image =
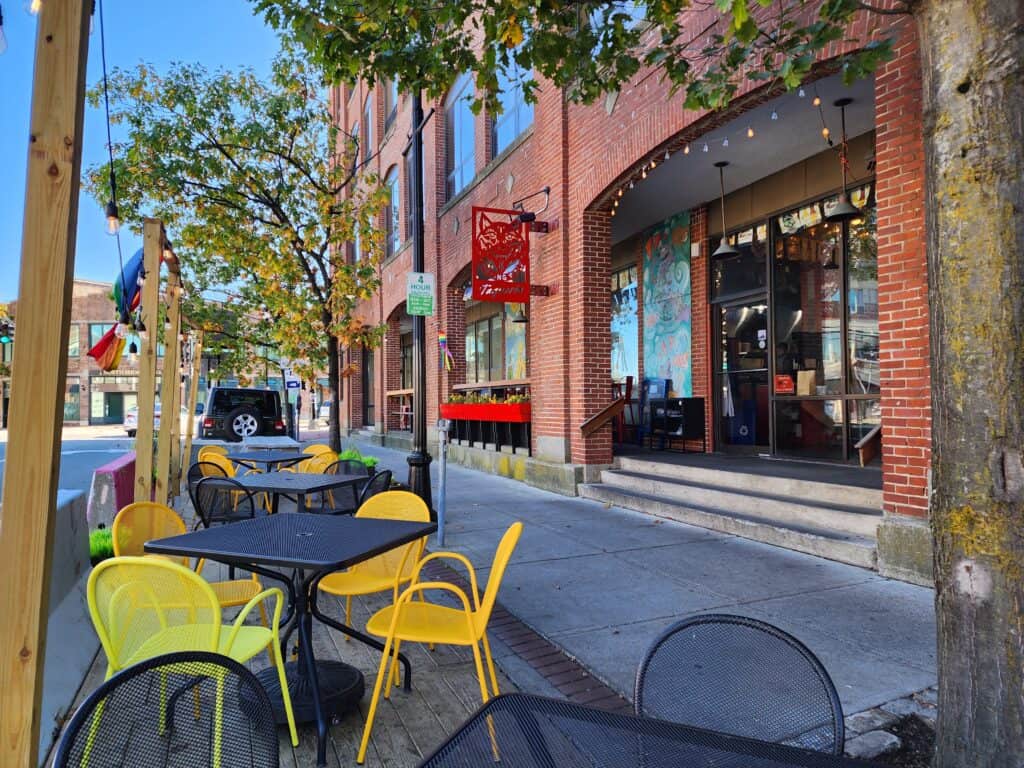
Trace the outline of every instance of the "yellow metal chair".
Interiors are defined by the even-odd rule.
[[[301,461],[291,467],[281,468],[281,472],[316,473],[324,473],[328,467],[336,461],[334,452],[322,452],[317,454],[313,454],[307,459]],[[306,509],[312,508],[313,501],[312,496],[306,495]]]
[[[163,558],[126,556],[104,560],[93,569],[88,580],[87,597],[91,617],[107,658],[106,678],[129,666],[163,654],[184,651],[207,651],[223,654],[242,664],[267,649],[276,667],[293,747],[299,744],[280,648],[279,625],[284,597],[279,588],[265,589],[248,601],[228,631],[223,633],[219,600],[208,583],[187,567]],[[270,598],[274,598],[273,620],[270,628],[243,624],[250,611]]]
[[[345,571],[333,573],[323,578],[318,585],[321,592],[345,598],[345,624],[351,625],[351,597],[393,591],[393,602],[398,600],[400,587],[412,579],[413,572],[426,544],[426,537],[402,547],[391,550],[354,566]],[[373,496],[355,513],[354,517],[424,522],[430,522],[430,510],[420,497],[408,491],[390,491]]]
[[[336,454],[327,444],[312,444],[303,449],[302,453],[309,455],[318,456],[316,455],[331,454],[336,460]]]
[[[405,589],[394,604],[375,613],[366,625],[367,632],[385,638],[385,644],[357,759],[358,765],[364,762],[373,722],[382,688],[387,699],[391,685],[386,685],[397,672],[398,652],[403,641],[471,646],[483,702],[499,692],[497,678],[486,632],[487,626],[504,572],[522,531],[522,522],[516,522],[506,531],[497,548],[484,594],[480,599],[474,570],[469,560],[463,555],[452,552],[433,553],[419,561],[413,572],[411,585]],[[424,565],[434,559],[455,559],[467,567],[472,594],[471,599],[461,588],[446,582],[419,582],[419,575]],[[426,602],[413,602],[414,596],[428,590],[443,590],[455,595],[461,604],[461,609]],[[482,644],[492,688],[490,694],[478,644]],[[389,660],[393,667],[388,670]]]
[[[254,468],[244,469],[240,466],[235,464],[223,454],[212,452],[199,456],[202,462],[212,464],[222,469],[227,477],[234,478],[250,474],[260,474],[261,470]],[[269,494],[261,493],[257,494],[264,509],[269,512],[272,508]],[[235,493],[234,497],[236,506],[242,495]],[[207,446],[207,448],[221,448],[218,446]]]
[[[205,445],[199,448],[197,455],[197,461],[203,461],[204,454],[214,454],[222,456],[225,456],[229,453],[228,449],[223,446],[217,445]]]
[[[184,534],[187,530],[184,521],[174,510],[157,502],[135,502],[120,510],[113,523],[111,532],[114,556],[145,556],[144,545],[146,541]],[[244,606],[261,592],[263,587],[256,573],[249,579],[238,579],[208,583],[222,608]],[[264,626],[268,623],[265,611],[261,603],[259,607]],[[188,558],[181,558],[176,561],[187,568],[190,564]],[[197,563],[197,573],[201,573],[204,562]],[[148,556],[169,559],[158,555]]]

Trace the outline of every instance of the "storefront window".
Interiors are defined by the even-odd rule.
[[[801,224],[793,225],[800,213],[794,212],[779,219],[780,234],[775,243],[775,273],[774,296],[776,375],[791,375],[794,385],[794,395],[801,396],[838,394],[842,392],[842,347],[841,342],[842,302],[842,273],[840,268],[842,225],[833,223],[810,223],[815,217],[802,217]]]
[[[470,308],[466,325],[466,384],[482,383],[510,378],[525,378],[526,372],[525,347],[525,329],[510,322],[510,314],[503,309],[504,305],[493,305],[479,304]],[[498,312],[483,316],[483,312],[494,312]]]
[[[407,333],[400,337],[401,350],[400,369],[401,389],[409,389],[413,388],[413,371],[412,373],[413,348],[412,333]]]
[[[864,218],[850,221],[848,232],[847,267],[847,316],[849,363],[849,374],[848,391],[852,394],[876,394],[880,393],[877,265],[876,210],[872,207],[865,210]]]
[[[739,295],[766,289],[767,225],[763,224],[731,235],[728,240],[739,250],[738,256],[712,259],[712,301],[734,295]],[[717,241],[713,241],[713,247],[717,248]]]
[[[80,381],[78,377],[68,378],[66,386],[63,410],[63,417],[64,421],[79,421],[80,417]],[[77,326],[72,326],[73,330],[77,331]]]
[[[76,324],[71,324],[69,331],[68,352],[68,358],[77,358],[80,354],[80,341],[79,326]]]
[[[611,358],[612,380],[616,382],[624,382],[628,376],[632,376],[635,382],[639,382],[638,359],[639,333],[638,320],[638,270],[636,264],[612,273],[611,280]]]
[[[114,323],[89,323],[90,345],[90,349],[101,340],[105,333],[113,327]]]

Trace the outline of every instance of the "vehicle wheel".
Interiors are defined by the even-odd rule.
[[[251,406],[241,406],[229,412],[225,420],[224,432],[226,439],[233,441],[239,441],[246,437],[251,437],[258,433],[260,425],[260,420],[257,413]]]
[[[136,430],[127,430],[127,436],[130,438],[135,438],[136,434]]]

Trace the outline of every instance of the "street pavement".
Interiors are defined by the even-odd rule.
[[[805,643],[821,660],[835,682],[845,712],[849,715],[931,686],[936,682],[934,606],[932,590],[880,577],[874,572],[712,531],[532,488],[522,483],[449,464],[445,547],[469,556],[483,585],[501,533],[516,519],[526,524],[498,598],[508,610],[567,652],[608,685],[632,700],[634,673],[648,645],[669,625],[693,613],[720,612],[760,618],[789,632]],[[496,658],[519,688],[552,695],[549,684],[516,656],[496,643]],[[409,474],[404,453],[360,443],[363,454],[381,456],[380,467],[393,470],[396,479],[404,482]],[[434,498],[438,491],[438,461],[432,467]],[[430,549],[440,549],[434,536]]]
[[[58,489],[89,491],[94,470],[133,448],[133,440],[129,439],[120,425],[109,426],[65,427],[62,432],[60,475]],[[2,490],[3,478],[7,462],[8,430],[0,430],[0,490]]]

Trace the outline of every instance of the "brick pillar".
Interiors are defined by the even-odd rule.
[[[922,129],[920,61],[914,24],[904,20],[894,59],[882,65],[875,78],[878,275],[882,425],[883,503],[885,512],[925,518],[928,512],[927,490],[931,440],[928,288],[924,225],[924,161]]]
[[[569,280],[566,292],[569,306],[569,337],[570,341],[568,365],[571,398],[569,432],[571,443],[571,459],[572,463],[593,465],[608,464],[612,461],[612,436],[610,424],[605,426],[589,438],[583,439],[579,426],[611,401],[610,269],[611,265],[611,220],[608,211],[591,211],[583,212],[580,228],[570,234]]]
[[[448,347],[454,359],[452,371],[442,371],[440,399],[445,401],[452,392],[452,386],[465,382],[466,369],[465,348],[465,302],[463,296],[463,278],[458,278],[448,285],[445,294],[445,329]]]
[[[707,438],[707,451],[713,451],[713,413],[717,405],[714,397],[711,344],[714,337],[711,332],[711,314],[708,298],[708,284],[710,244],[708,240],[707,207],[691,209],[690,228],[691,254],[690,272],[691,292],[691,360],[693,396],[705,398],[705,434]],[[700,443],[687,444],[687,450],[700,451]]]
[[[384,375],[384,384],[385,392],[401,389],[401,309],[397,309],[388,320],[383,345]],[[381,416],[386,430],[398,430],[401,426],[400,407],[401,403],[398,398],[391,400],[386,395]]]
[[[353,347],[348,350],[348,368],[351,372],[347,379],[350,397],[350,425],[353,430],[362,428],[363,424],[362,360],[362,347]]]

